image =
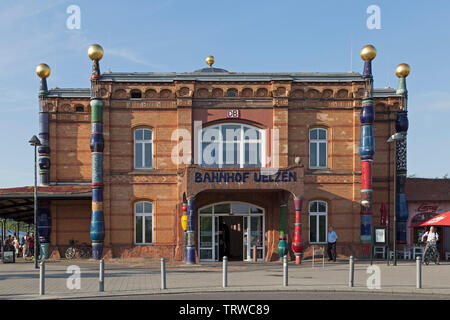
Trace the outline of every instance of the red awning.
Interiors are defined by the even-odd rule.
[[[437,215],[434,217],[420,224],[420,226],[450,226],[450,211]]]

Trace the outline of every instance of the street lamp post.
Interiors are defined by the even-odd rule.
[[[34,148],[34,252],[35,268],[37,269],[39,268],[38,263],[38,253],[37,255],[38,247],[38,242],[37,221],[37,211],[38,207],[37,196],[37,147],[41,145],[41,143],[39,139],[34,135],[29,141],[30,145],[35,147]]]
[[[396,208],[397,182],[397,141],[400,141],[405,139],[406,138],[406,134],[401,132],[398,132],[394,134],[387,140],[388,143],[395,142],[394,147],[394,202],[394,218],[393,229],[394,233],[393,250],[394,254],[393,263],[394,266],[397,266],[396,243],[397,241],[397,231],[396,220],[397,220],[396,216],[397,212]]]

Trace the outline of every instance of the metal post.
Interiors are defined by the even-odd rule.
[[[161,288],[162,290],[166,289],[166,265],[165,258],[161,258]]]
[[[39,294],[41,295],[45,295],[45,261],[42,261],[40,264],[40,275],[39,290]]]
[[[37,191],[37,155],[36,148],[37,150],[37,145],[35,145],[34,148],[35,149],[34,156],[34,251],[35,269],[38,269],[38,241],[37,222],[37,212],[38,208]]]
[[[325,261],[325,248],[326,247],[322,246],[322,266],[324,269]]]
[[[253,247],[253,262],[257,262],[257,247],[255,244]]]
[[[417,289],[421,289],[422,287],[422,277],[421,262],[421,258],[422,257],[418,256],[416,258],[416,287]]]
[[[313,244],[312,249],[312,268],[314,268],[315,253],[315,249]]]
[[[99,292],[104,292],[104,261],[102,258],[100,261],[99,268],[100,266],[99,273]]]
[[[283,258],[283,286],[288,286],[288,258],[286,254]]]
[[[227,287],[228,285],[228,279],[227,275],[228,269],[228,257],[224,256],[223,259],[223,287]]]
[[[354,257],[352,256],[350,256],[349,265],[349,287],[354,287]]]
[[[395,140],[394,149],[395,160],[394,161],[394,225],[393,227],[394,231],[394,235],[393,250],[394,254],[393,265],[397,267],[397,261],[396,246],[397,238],[396,240],[397,235],[396,218],[396,209],[397,181],[397,140]]]
[[[2,258],[3,260],[4,253],[5,237],[5,219],[2,219],[1,221],[2,225],[1,240],[1,246],[0,244],[1,248]]]

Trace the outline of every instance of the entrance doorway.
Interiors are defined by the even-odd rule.
[[[219,216],[219,260],[222,260],[223,256],[228,256],[229,261],[243,261],[243,218],[239,216]]]
[[[264,214],[264,209],[254,205],[241,202],[223,202],[211,205],[199,209],[199,261],[217,261],[222,260],[223,255],[228,255],[230,260],[252,261],[254,248],[256,248],[256,253],[257,261],[263,261],[265,255]]]

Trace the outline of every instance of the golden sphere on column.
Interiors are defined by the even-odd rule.
[[[408,64],[404,63],[400,64],[396,67],[396,73],[397,77],[402,78],[406,78],[410,73],[410,67]]]
[[[377,51],[375,47],[372,45],[366,45],[366,46],[362,48],[360,54],[362,59],[365,61],[373,60],[376,56],[377,55]]]
[[[91,60],[101,60],[104,52],[102,47],[98,44],[94,44],[90,46],[88,50],[88,55]]]
[[[213,66],[211,65],[213,65],[215,61],[214,56],[210,55],[211,56],[208,56],[205,60],[207,64],[211,67]]]
[[[50,68],[47,64],[43,63],[42,63],[38,65],[36,69],[36,74],[41,78],[45,78],[49,77],[49,76],[51,72]]]

